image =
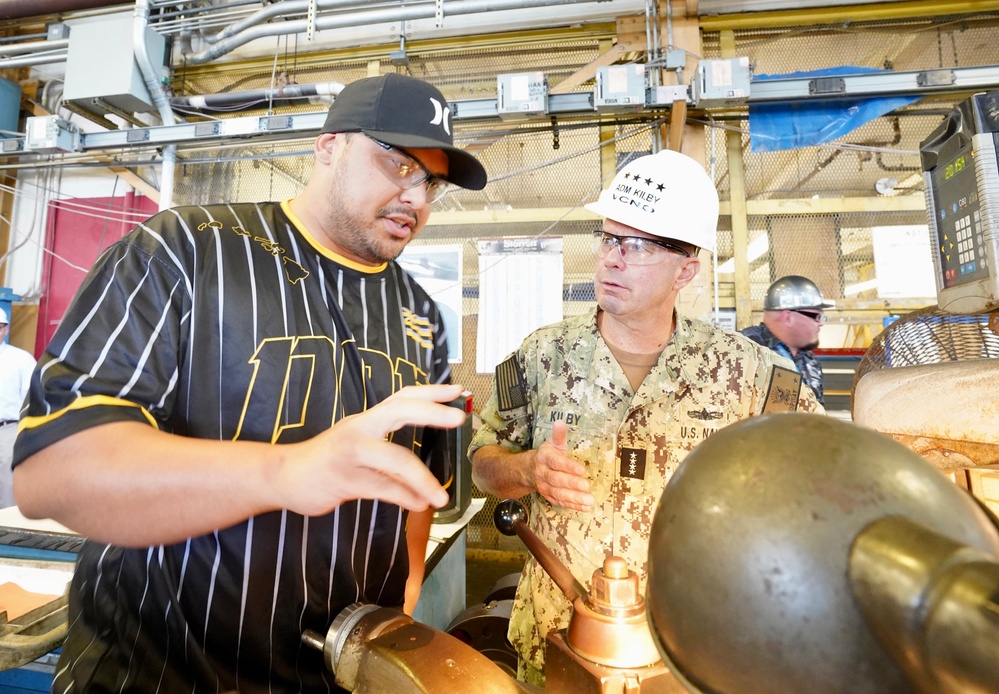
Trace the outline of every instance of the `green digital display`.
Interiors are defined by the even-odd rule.
[[[944,180],[948,180],[965,168],[966,162],[966,155],[962,154],[944,168]]]

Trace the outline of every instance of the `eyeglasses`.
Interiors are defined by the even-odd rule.
[[[792,310],[792,312],[798,313],[819,323],[823,324],[827,322],[828,318],[825,314],[820,311],[804,310]]]
[[[428,203],[434,203],[440,200],[448,191],[448,182],[430,172],[417,160],[400,149],[371,137],[364,135],[384,150],[376,154],[373,158],[379,170],[391,181],[402,189],[407,190],[425,184],[425,190]]]
[[[658,263],[666,257],[661,250],[675,253],[685,257],[691,257],[690,253],[685,249],[677,245],[661,240],[642,237],[612,235],[602,230],[594,230],[591,245],[591,251],[600,259],[605,258],[613,248],[617,247],[626,263],[636,265],[646,265]]]

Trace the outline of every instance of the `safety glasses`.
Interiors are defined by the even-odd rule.
[[[620,236],[608,233],[602,230],[594,230],[591,245],[591,251],[600,259],[605,258],[613,248],[619,248],[623,259],[626,263],[636,265],[646,265],[658,263],[667,257],[666,252],[672,252],[685,257],[690,257],[690,253],[685,249],[677,245],[665,241],[643,237],[625,236]]]
[[[800,309],[792,311],[811,319],[812,320],[823,324],[827,322],[828,318],[820,311],[806,310]]]
[[[373,155],[373,160],[380,172],[401,189],[408,190],[424,184],[428,203],[435,203],[445,196],[448,190],[448,183],[430,172],[417,160],[400,149],[371,137],[364,135],[378,145],[383,151],[377,152]]]

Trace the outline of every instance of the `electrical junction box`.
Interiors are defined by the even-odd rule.
[[[544,73],[539,72],[506,74],[497,76],[497,109],[500,117],[505,118],[546,115],[548,107],[548,83]]]
[[[54,115],[48,116],[30,117],[26,118],[26,129],[25,150],[41,153],[72,152],[80,150],[80,132],[77,126]]]
[[[750,94],[751,69],[748,56],[739,58],[703,60],[698,63],[696,76],[691,86],[693,104],[697,107],[704,108],[739,105],[746,102]]]
[[[643,64],[634,63],[633,64],[606,66],[597,68],[596,77],[596,86],[594,94],[594,105],[599,112],[637,111],[645,107],[646,83],[645,68]]]
[[[689,86],[680,84],[682,85],[660,85],[649,89],[649,96],[648,100],[650,105],[670,105],[677,101],[690,102]]]
[[[113,113],[115,109],[128,113],[152,112],[155,108],[135,58],[134,45],[133,18],[129,12],[100,18],[94,21],[74,25],[70,33],[65,75],[63,98],[88,111],[102,115]],[[145,33],[148,56],[154,67],[162,69],[165,53],[165,38],[147,26]]]
[[[55,40],[64,40],[69,38],[70,33],[69,26],[60,22],[60,23],[46,24],[46,40],[52,41]]]

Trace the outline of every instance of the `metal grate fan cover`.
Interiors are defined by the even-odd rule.
[[[935,305],[908,313],[890,325],[874,338],[857,368],[852,390],[855,394],[858,383],[867,373],[882,369],[991,358],[999,358],[999,311],[967,315],[944,312]]]

